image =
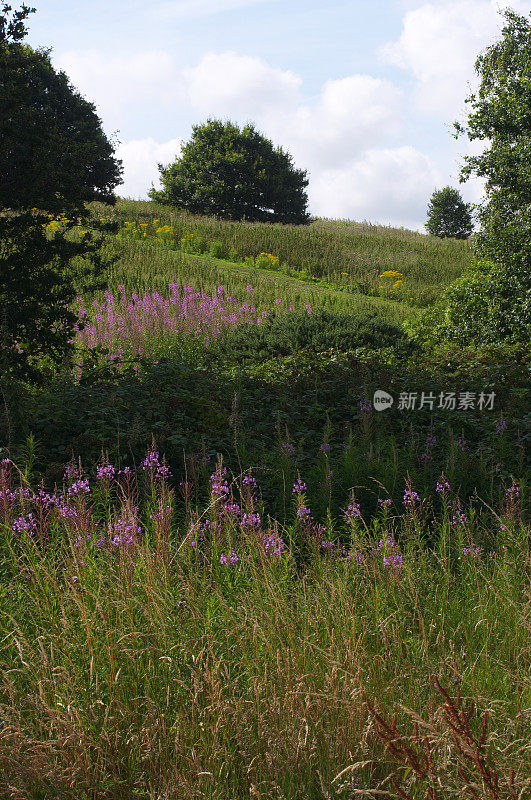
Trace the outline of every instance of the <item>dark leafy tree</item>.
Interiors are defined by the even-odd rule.
[[[481,229],[475,240],[476,261],[471,270],[449,291],[444,332],[462,342],[528,341],[530,335],[531,311],[531,19],[507,10],[503,12],[505,23],[500,40],[487,49],[476,61],[476,71],[480,80],[478,91],[467,99],[471,109],[466,127],[456,123],[457,135],[465,133],[470,140],[485,141],[486,148],[481,154],[466,157],[462,173],[462,181],[473,175],[486,179],[486,200],[478,213]]]
[[[87,217],[86,202],[94,200],[114,202],[113,188],[120,182],[121,164],[113,156],[113,145],[107,140],[94,107],[73,89],[64,73],[54,71],[47,52],[33,50],[22,42],[26,34],[25,22],[32,9],[24,5],[15,12],[5,3],[0,10],[0,370],[4,388],[9,376],[35,378],[42,374],[43,363],[54,365],[64,360],[70,350],[76,319],[70,307],[77,291],[101,284],[101,276],[105,265],[100,252],[103,226],[97,231],[82,231],[79,225]],[[61,226],[50,226],[51,219],[62,217]]]
[[[159,165],[162,187],[161,191],[151,190],[150,197],[192,213],[214,215],[227,219],[294,224],[308,224],[306,187],[308,183],[306,172],[295,168],[290,155],[261,134],[250,123],[241,129],[233,123],[210,119],[204,124],[194,126],[191,140],[184,146],[181,154],[174,163],[167,166]]]
[[[428,208],[428,219],[425,227],[429,233],[441,238],[450,237],[461,239],[469,238],[473,230],[473,226],[470,206],[464,202],[458,190],[448,186],[433,193]]]

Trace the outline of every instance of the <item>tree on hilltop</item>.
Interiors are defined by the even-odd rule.
[[[459,191],[448,186],[433,193],[428,208],[428,219],[425,227],[429,233],[441,238],[450,237],[461,239],[469,238],[473,230],[471,211],[470,206],[464,202]]]
[[[306,224],[310,221],[307,209],[308,200],[305,189],[308,184],[306,172],[295,168],[290,155],[258,132],[251,123],[241,129],[232,122],[209,119],[206,123],[193,126],[193,135],[173,164],[167,166],[159,165],[162,187],[160,191],[152,189],[149,194],[152,199],[175,206],[192,213],[218,216],[224,219],[293,224]]]

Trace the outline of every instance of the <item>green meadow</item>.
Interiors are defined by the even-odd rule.
[[[79,296],[75,364],[49,370],[45,384],[6,396],[0,412],[2,459],[0,466],[0,797],[15,800],[61,798],[124,800],[318,800],[366,798],[478,798],[524,800],[531,786],[529,540],[526,511],[528,395],[528,349],[523,344],[470,348],[440,342],[428,348],[411,335],[420,316],[466,268],[471,259],[470,243],[349,221],[313,220],[309,226],[236,223],[178,213],[156,203],[121,200],[113,209],[93,204],[92,215],[116,223],[104,246],[111,261],[103,290]],[[392,394],[394,406],[383,413],[373,406],[376,389]]]

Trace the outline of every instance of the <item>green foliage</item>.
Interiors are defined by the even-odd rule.
[[[362,347],[375,349],[389,347],[404,348],[408,339],[400,328],[378,318],[375,314],[355,315],[331,313],[326,311],[311,312],[291,312],[287,314],[271,314],[264,318],[259,325],[241,325],[225,334],[218,342],[215,351],[225,360],[233,364],[249,362],[258,364],[265,360],[281,356],[290,355],[302,350],[316,353],[330,350],[347,351]]]
[[[305,172],[294,168],[290,155],[263,136],[250,123],[241,129],[233,123],[210,119],[206,123],[194,126],[191,140],[184,146],[180,156],[174,163],[167,166],[159,165],[162,185],[162,191],[151,190],[149,197],[196,214],[212,214],[226,219],[297,224],[305,224],[309,221],[305,188],[308,183]]]
[[[528,269],[524,267],[506,266],[498,262],[491,262],[486,259],[479,259],[474,268],[469,271],[447,291],[441,319],[435,331],[438,337],[453,339],[462,344],[473,342],[484,344],[500,342],[529,342],[531,338],[531,284]]]
[[[9,18],[5,9],[0,15],[0,108],[0,208],[16,210],[34,208],[54,214],[65,213],[78,215],[84,212],[84,203],[91,200],[114,201],[113,189],[120,182],[121,164],[113,157],[113,146],[105,136],[93,104],[89,103],[71,86],[65,73],[54,70],[47,51],[35,51],[19,41],[26,33]]]
[[[222,242],[217,240],[210,243],[209,254],[214,258],[223,259],[227,259],[229,254],[227,252]]]
[[[376,502],[370,487],[377,477],[400,504],[401,480],[409,473],[418,488],[429,487],[444,470],[467,497],[477,491],[485,500],[501,489],[499,480],[492,484],[492,475],[523,475],[521,438],[526,425],[528,376],[524,347],[489,348],[482,352],[461,347],[447,348],[429,357],[415,349],[408,358],[385,351],[344,355],[337,351],[320,355],[307,351],[268,360],[240,362],[245,342],[236,342],[227,368],[217,359],[201,370],[175,359],[144,365],[134,364],[123,373],[101,363],[84,370],[81,380],[63,377],[28,395],[21,393],[11,422],[13,455],[31,432],[40,444],[39,467],[53,483],[70,458],[80,456],[89,469],[105,450],[114,462],[138,465],[154,437],[157,447],[167,458],[177,482],[182,477],[183,454],[198,461],[222,453],[228,466],[236,470],[248,467],[259,467],[263,490],[273,504],[279,503],[278,480],[279,436],[288,435],[297,452],[291,468],[303,470],[309,481],[312,503],[322,503],[323,456],[318,452],[327,428],[330,464],[335,473],[334,498],[339,507],[353,485],[368,487],[364,497],[365,510],[373,513]],[[360,404],[371,398],[376,388],[387,390],[397,399],[400,392],[449,391],[496,392],[494,412],[449,410],[398,412],[372,414],[368,428],[360,415]],[[428,434],[435,430],[439,439],[429,464],[422,459]],[[8,446],[8,421],[0,405],[0,447]],[[508,421],[508,429],[499,436],[494,425],[502,413]],[[458,437],[467,439],[467,451],[455,450]]]
[[[471,109],[466,127],[456,124],[457,132],[466,134],[470,140],[485,141],[489,145],[481,154],[466,156],[462,177],[466,180],[471,174],[485,178],[488,202],[483,214],[483,219],[489,219],[492,211],[505,214],[507,219],[516,219],[531,195],[531,72],[529,67],[531,60],[531,18],[520,16],[506,9],[503,13],[505,21],[501,39],[478,57],[475,67],[480,83],[478,91],[467,99]],[[490,201],[503,198],[503,207],[491,208]]]
[[[101,257],[99,235],[87,232],[75,234],[59,231],[51,235],[46,232],[46,215],[27,212],[12,215],[0,214],[0,370],[2,381],[9,381],[13,376],[35,379],[43,376],[43,367],[61,364],[72,351],[72,339],[78,317],[71,308],[77,293],[102,288],[101,277],[109,262]]]
[[[471,235],[473,228],[470,206],[463,201],[459,191],[449,186],[433,193],[428,209],[428,220],[426,224],[427,231],[431,234],[442,238],[449,237],[460,239],[466,239]]]
[[[461,342],[486,342],[500,340],[528,341],[531,319],[531,70],[531,25],[529,20],[510,11],[504,11],[505,23],[500,41],[490,47],[476,61],[476,71],[480,80],[479,91],[468,98],[471,109],[466,129],[456,124],[457,131],[466,133],[470,140],[484,141],[487,146],[482,154],[466,157],[462,175],[463,181],[473,174],[486,180],[486,202],[478,215],[483,227],[476,240],[477,262],[474,269],[449,292],[443,332]]]
[[[19,42],[26,34],[24,21],[32,9],[24,6],[10,17],[11,8],[4,4],[0,17],[0,216],[0,328],[2,381],[12,377],[35,378],[43,361],[48,365],[61,363],[70,349],[76,318],[70,307],[76,292],[97,285],[103,269],[97,233],[72,232],[77,220],[64,218],[65,213],[77,218],[86,216],[85,202],[95,200],[113,202],[112,191],[120,179],[121,166],[113,157],[113,148],[103,132],[93,105],[84,100],[70,85],[65,74],[54,71],[46,52],[37,52]],[[53,231],[49,231],[51,218],[62,214],[60,222],[52,221]],[[91,227],[106,228],[98,223]]]

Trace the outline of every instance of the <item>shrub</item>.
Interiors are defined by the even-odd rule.
[[[444,314],[442,323],[436,330],[445,338],[452,339],[463,345],[473,341],[479,344],[487,344],[499,342],[529,342],[531,331],[531,283],[527,265],[523,264],[519,270],[515,264],[508,266],[482,259],[446,292]]]
[[[222,259],[226,259],[228,255],[227,251],[223,243],[217,240],[212,242],[211,242],[209,250],[211,256],[215,258]]]
[[[332,349],[343,351],[353,350],[359,347],[381,348],[404,345],[407,341],[405,333],[398,327],[377,318],[375,314],[368,314],[356,316],[319,311],[315,313],[295,312],[288,314],[275,314],[265,317],[259,325],[241,325],[224,336],[217,345],[218,354],[235,364],[242,361],[259,363],[265,359],[288,355],[301,350],[320,352]]]

